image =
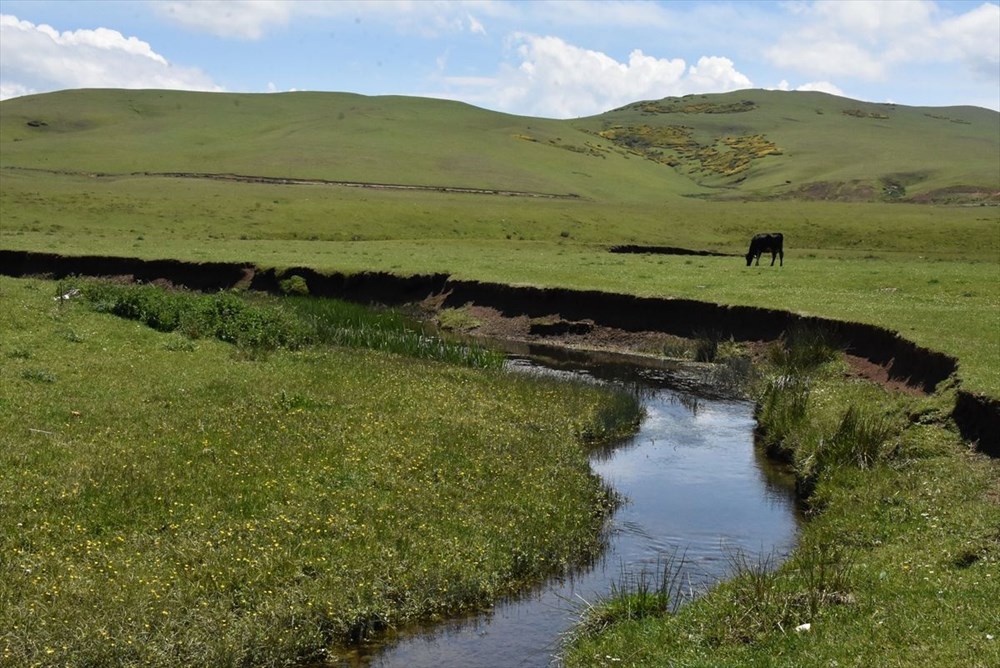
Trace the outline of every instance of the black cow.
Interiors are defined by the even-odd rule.
[[[780,266],[783,266],[783,235],[780,233],[771,233],[767,234],[757,234],[752,238],[746,258],[748,268],[756,257],[756,264],[759,265],[759,260],[762,253],[770,252],[772,256],[771,266],[773,266],[776,256],[780,258]]]

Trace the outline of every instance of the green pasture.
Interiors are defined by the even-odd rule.
[[[147,291],[93,291],[71,301],[53,300],[71,284],[0,277],[0,584],[0,664],[15,666],[201,666],[278,665],[323,658],[329,648],[379,628],[476,608],[598,553],[602,521],[615,500],[588,467],[587,448],[637,419],[635,399],[596,388],[351,348],[311,345],[250,350],[212,336],[193,338],[192,320],[181,330],[163,332],[94,308],[147,314],[175,312],[176,299],[226,331],[254,333],[283,323],[254,308],[181,295],[156,299]]]
[[[311,93],[252,95],[86,90],[17,98],[0,102],[0,249],[241,263],[336,272],[448,273],[454,278],[599,290],[760,306],[883,325],[920,344],[958,357],[961,387],[1000,398],[1000,114],[983,109],[879,106],[821,94],[750,91],[638,103],[594,117],[560,121],[503,115],[447,101]],[[205,296],[178,331],[162,331],[54,297],[67,284],[0,278],[0,663],[16,665],[262,665],[319,659],[330,644],[379,627],[481,606],[598,551],[601,521],[613,501],[587,468],[586,439],[614,422],[616,400],[598,391],[387,353],[337,347],[308,328],[266,350],[235,344],[213,318],[227,309],[247,315],[247,328],[310,317],[310,307],[248,300],[279,319],[234,307],[229,296]],[[925,400],[895,397],[865,384],[841,381],[845,370],[834,361],[810,380],[809,413],[787,429],[800,475],[814,483],[813,518],[788,566],[777,571],[737,562],[736,578],[676,616],[628,619],[599,636],[581,635],[567,658],[573,665],[655,665],[667,647],[680,665],[713,665],[990,664],[996,657],[996,466],[971,455],[946,426],[951,389]],[[251,183],[166,176],[170,172],[519,191],[520,195]],[[785,233],[785,267],[746,267],[742,255],[753,232]],[[847,442],[869,419],[876,420],[874,456],[843,463],[818,448]],[[618,244],[661,245],[732,253],[726,257],[611,254]],[[791,631],[808,620],[815,632]]]
[[[63,253],[251,262],[266,266],[306,265],[328,271],[444,272],[460,278],[596,289],[774,307],[884,325],[926,346],[957,356],[967,388],[1000,397],[1000,214],[1000,114],[977,108],[921,108],[865,103],[818,93],[747,91],[640,102],[593,117],[562,121],[505,115],[443,100],[326,93],[247,95],[159,91],[79,90],[11,99],[0,103],[0,247]],[[621,244],[660,245],[743,254],[750,236],[765,230],[785,233],[788,265],[780,271],[743,268],[741,259],[608,255],[606,248]],[[169,177],[165,173],[214,173],[363,183],[494,189],[559,196],[543,197],[377,189],[325,184],[281,185]]]
[[[252,262],[265,266],[310,266],[319,270],[349,272],[382,270],[403,274],[443,272],[459,278],[689,298],[723,303],[757,305],[877,324],[896,330],[920,344],[958,357],[961,378],[967,388],[1000,397],[1000,237],[996,207],[834,202],[715,202],[676,197],[655,210],[643,205],[407,191],[384,191],[332,186],[263,185],[169,178],[97,178],[3,170],[0,191],[0,244],[5,248],[63,253]],[[621,243],[681,246],[742,255],[749,235],[760,229],[781,229],[786,236],[786,267],[746,267],[743,258],[611,254],[606,248]]]
[[[76,90],[4,100],[0,117],[0,165],[95,173],[172,172],[230,172],[266,176],[492,188],[575,195],[590,199],[652,203],[676,195],[707,197],[787,196],[815,183],[872,187],[875,192],[843,196],[868,200],[897,199],[951,187],[970,189],[994,200],[1000,168],[995,161],[1000,131],[996,112],[971,107],[938,109],[869,104],[824,94],[753,90],[640,103],[589,118],[560,121],[500,114],[449,101],[399,97],[370,97],[340,93],[293,93],[274,95],[209,94],[174,91]],[[754,136],[776,148],[737,173],[702,168],[694,153],[714,152],[724,159],[739,151],[733,141]],[[608,138],[600,134],[612,127],[635,128],[681,128],[691,136],[691,156],[680,155],[670,145]],[[659,152],[672,166],[646,159]]]

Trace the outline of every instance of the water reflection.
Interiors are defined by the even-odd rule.
[[[575,624],[582,606],[600,600],[625,573],[660,571],[666,562],[683,562],[675,576],[687,590],[698,592],[727,575],[728,558],[735,550],[779,562],[794,546],[798,518],[794,495],[787,479],[753,448],[753,406],[747,402],[699,397],[681,389],[690,379],[667,368],[643,368],[606,361],[549,359],[541,370],[536,361],[513,358],[512,366],[537,372],[582,375],[605,382],[625,383],[640,395],[647,413],[638,433],[626,442],[594,454],[591,467],[626,500],[607,525],[607,548],[600,559],[568,577],[556,578],[517,600],[503,602],[482,615],[405,631],[354,651],[338,665],[382,667],[458,666],[467,667],[543,667],[555,664],[561,637]]]

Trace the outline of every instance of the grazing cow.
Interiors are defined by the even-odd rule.
[[[762,253],[770,252],[772,256],[771,266],[773,266],[776,257],[780,257],[780,266],[783,266],[783,235],[780,233],[772,233],[768,234],[757,234],[752,238],[746,258],[748,268],[755,258],[757,266]]]

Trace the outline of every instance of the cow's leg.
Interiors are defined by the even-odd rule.
[[[772,251],[772,260],[770,266],[773,266],[774,262],[775,262],[777,253],[774,251]]]
[[[780,264],[780,266],[784,267],[783,266],[783,250],[779,250]]]
[[[756,255],[756,259],[755,266],[759,266],[759,261],[761,254],[762,253],[757,253]]]

